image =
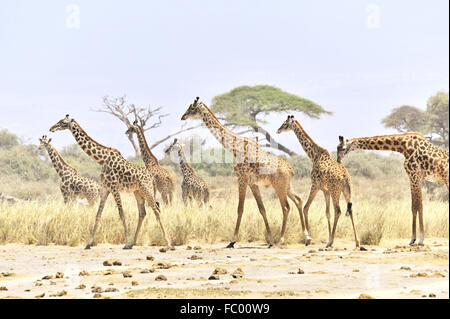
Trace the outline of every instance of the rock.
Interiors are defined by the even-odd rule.
[[[41,293],[43,294],[37,295],[36,294],[35,298],[39,299],[44,297],[45,295],[45,293]]]
[[[219,280],[220,279],[218,275],[213,275],[215,274],[211,275],[208,279],[209,280]]]
[[[159,262],[155,264],[154,263],[154,267],[158,269],[168,269],[172,267],[172,265],[168,263],[164,262]]]
[[[116,292],[120,291],[116,288],[108,288],[104,290],[104,293]]]
[[[360,272],[360,270],[358,269],[353,269],[352,272]]]
[[[422,273],[412,274],[411,273],[410,277],[428,277],[428,274],[423,272]]]
[[[37,282],[36,281],[35,286],[42,286],[43,284],[41,282]]]
[[[223,275],[227,274],[227,270],[219,267],[218,267],[214,270],[213,275]]]
[[[241,268],[237,268],[232,274],[232,277],[235,278],[242,278],[244,275],[244,273]]]
[[[411,267],[407,266],[403,266],[399,268],[402,270],[411,271]]]
[[[310,253],[316,253],[316,250],[315,249],[311,249],[307,252]]]
[[[165,253],[169,250],[168,249],[164,247],[160,249],[159,252],[164,253]]]
[[[122,273],[123,277],[126,278],[131,278],[132,276],[132,274],[128,271],[126,271]]]
[[[187,259],[195,260],[199,260],[203,258],[202,257],[194,254],[195,255],[193,255]]]
[[[67,295],[67,291],[63,290],[63,291],[58,292],[54,294],[50,295],[50,297],[61,297]]]
[[[52,275],[47,275],[43,277],[42,280],[49,280],[54,279],[54,276]]]
[[[103,289],[100,287],[96,286],[92,288],[91,292],[94,293],[99,293],[103,292]]]
[[[163,275],[158,275],[155,279],[155,281],[167,281],[167,278]]]
[[[82,284],[79,285],[79,286],[74,289],[85,289],[86,287],[86,285]]]
[[[367,294],[363,294],[365,293],[361,294],[360,295],[358,298],[359,299],[375,299],[375,298]]]
[[[192,250],[192,247],[191,246],[187,246],[186,249],[187,250]]]
[[[131,285],[132,283],[132,286],[137,286],[140,284],[136,281],[132,281]]]
[[[113,266],[122,266],[122,262],[119,260],[115,260],[112,262]]]
[[[107,260],[103,262],[103,266],[112,266],[113,265],[112,261],[108,260]]]
[[[147,259],[145,260],[154,261],[155,258],[153,256],[149,255],[145,258]]]
[[[57,272],[55,276],[56,279],[59,279],[64,278],[64,273],[60,272]]]
[[[196,250],[200,250],[203,249],[199,246],[196,246],[192,249]]]
[[[86,270],[82,270],[79,274],[79,276],[89,276],[89,274]]]
[[[436,294],[432,293],[430,293],[429,296],[431,298],[436,298]]]
[[[299,267],[297,274],[304,274],[304,271],[300,268]]]
[[[434,272],[433,274],[428,277],[435,278],[443,278],[446,276],[439,272]]]
[[[98,298],[102,298],[103,296],[99,293],[95,293],[97,294],[93,294],[95,295],[92,297],[97,299]]]
[[[0,191],[0,203],[3,202],[5,202],[9,204],[14,204],[18,202],[19,200],[11,196],[3,194]]]
[[[8,291],[7,287],[3,286],[0,286],[0,291]]]

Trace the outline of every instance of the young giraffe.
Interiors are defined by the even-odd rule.
[[[60,189],[65,203],[77,198],[86,199],[91,206],[94,205],[96,198],[99,197],[101,187],[96,181],[82,176],[78,173],[76,169],[67,164],[60,154],[51,144],[51,139],[47,139],[47,135],[39,139],[40,143],[39,149],[47,151],[54,167],[61,179],[60,185]]]
[[[158,159],[154,156],[149,147],[146,141],[143,128],[139,125],[137,121],[134,121],[133,125],[131,125],[125,134],[136,134],[138,138],[141,154],[146,167],[154,178],[154,191],[155,191],[154,195],[156,196],[156,190],[159,191],[163,200],[164,204],[172,203],[173,199],[173,194],[175,187],[175,182],[174,178],[171,173],[160,165]]]
[[[343,157],[351,151],[359,149],[364,150],[382,150],[399,152],[405,157],[404,166],[406,172],[410,180],[412,204],[412,235],[410,245],[414,244],[416,240],[416,221],[417,213],[419,213],[420,239],[418,245],[423,245],[424,239],[423,213],[422,194],[422,182],[426,180],[438,183],[443,182],[449,189],[449,152],[440,148],[435,146],[422,135],[418,133],[405,133],[380,136],[357,138],[346,140],[341,136],[339,138],[339,144],[337,148],[338,154],[338,162],[342,161]]]
[[[238,238],[239,229],[244,209],[244,205],[247,187],[249,186],[255,198],[261,215],[264,221],[269,239],[269,247],[274,246],[273,238],[266,215],[265,208],[260,193],[259,186],[272,186],[279,198],[283,214],[283,220],[279,244],[283,243],[286,229],[286,225],[290,207],[287,199],[288,197],[294,202],[298,209],[302,226],[306,239],[306,243],[310,243],[310,236],[305,228],[302,210],[302,199],[292,191],[291,184],[291,177],[294,173],[293,169],[286,161],[281,158],[268,153],[264,152],[256,141],[237,135],[221,124],[209,108],[197,97],[182,117],[182,121],[189,118],[202,119],[213,135],[222,145],[226,149],[236,158],[237,162],[234,167],[235,173],[238,179],[239,189],[239,198],[238,213],[235,231],[232,240],[226,248],[233,248]]]
[[[111,192],[115,200],[124,229],[126,245],[123,249],[131,249],[136,243],[138,234],[144,218],[146,214],[145,205],[145,200],[152,209],[161,228],[163,236],[168,246],[171,245],[169,241],[160,218],[160,213],[159,204],[154,200],[153,191],[153,178],[148,170],[145,168],[126,161],[118,150],[101,145],[90,137],[73,118],[72,120],[68,115],[50,128],[51,132],[66,130],[70,131],[81,148],[103,168],[100,176],[102,184],[101,200],[89,241],[86,247],[87,250],[93,245],[94,237],[103,210],[107,199]],[[134,193],[137,202],[139,213],[139,217],[136,232],[132,243],[129,243],[128,233],[124,214],[120,194],[121,191]]]
[[[175,137],[174,141],[165,151],[166,154],[170,154],[174,149],[177,153],[179,162],[183,177],[183,181],[181,186],[182,190],[182,197],[186,206],[188,199],[190,203],[194,199],[198,201],[200,205],[206,206],[209,201],[209,189],[207,184],[201,177],[197,175],[192,167],[188,162],[186,158],[183,146],[177,142],[177,140]]]
[[[347,203],[347,213],[351,219],[356,247],[359,248],[359,242],[353,218],[351,197],[352,193],[352,183],[351,178],[346,168],[341,164],[332,159],[328,151],[315,143],[313,139],[309,136],[298,121],[294,119],[294,116],[288,116],[286,120],[277,131],[278,134],[291,130],[294,132],[307,155],[311,159],[313,166],[311,177],[312,184],[309,197],[303,209],[306,229],[309,231],[308,217],[308,212],[311,204],[317,194],[320,190],[324,193],[326,206],[326,215],[328,222],[329,240],[326,247],[332,246],[337,225],[341,212],[339,202],[342,193]],[[330,214],[329,210],[330,206],[330,195],[333,202],[335,214],[333,228],[331,231]]]

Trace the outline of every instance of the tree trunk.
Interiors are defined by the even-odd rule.
[[[133,134],[128,134],[127,136],[135,151],[135,154],[136,158],[141,156],[139,155],[141,155],[139,149],[136,144],[133,137]]]
[[[264,129],[260,127],[258,127],[252,126],[252,128],[256,133],[260,133],[263,134],[269,143],[269,147],[275,149],[279,150],[289,155],[290,156],[292,156],[299,155],[285,146],[275,141],[275,139],[271,136],[269,132]]]

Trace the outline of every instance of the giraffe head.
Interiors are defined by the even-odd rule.
[[[337,147],[337,162],[339,162],[340,163],[345,155],[349,153],[352,149],[352,143],[347,140],[346,139],[345,141],[343,136],[339,136],[339,143]]]
[[[48,140],[46,135],[45,135],[43,136],[41,137],[43,138],[39,138],[40,144],[38,148],[40,150],[42,150],[47,149],[47,148],[50,144],[52,140],[51,138],[49,139]]]
[[[179,139],[175,138],[172,144],[164,151],[167,154],[169,154],[173,151],[171,150],[175,150],[177,151],[182,150],[182,148],[181,144],[178,143],[178,140]]]
[[[63,119],[59,121],[54,125],[50,128],[50,132],[54,132],[64,130],[70,130],[72,125],[74,121],[73,119],[70,119],[69,115],[66,115]]]
[[[285,121],[280,127],[277,131],[277,134],[291,130],[293,130],[295,126],[295,122],[294,117],[293,115],[289,115]]]
[[[199,102],[199,97],[196,97],[193,104],[192,103],[182,117],[181,120],[185,120],[190,118],[192,119],[196,119],[201,118],[202,112],[202,107],[203,103],[201,102]]]
[[[139,127],[138,126],[138,122],[139,121],[135,120],[132,125],[131,124],[125,133],[127,135],[138,134]]]

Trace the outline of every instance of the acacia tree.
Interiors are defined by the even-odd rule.
[[[267,123],[262,117],[274,112],[301,112],[311,118],[318,119],[323,114],[333,114],[325,110],[319,105],[309,100],[290,93],[285,92],[278,88],[266,85],[259,85],[255,86],[241,86],[234,89],[227,93],[213,97],[211,108],[213,112],[217,114],[219,118],[226,121],[228,126],[247,127],[253,132],[262,134],[264,138],[259,141],[267,140],[269,143],[262,146],[278,149],[291,156],[297,154],[285,146],[275,141],[268,131],[260,126]]]
[[[137,120],[145,132],[159,127],[162,123],[162,119],[170,114],[162,113],[162,107],[137,107],[133,104],[128,104],[126,100],[126,95],[116,98],[110,98],[106,96],[103,99],[103,106],[93,111],[105,113],[112,115],[121,121],[128,129],[136,119]],[[200,125],[189,127],[182,126],[180,130],[170,134],[164,138],[151,144],[148,148],[152,149],[169,139],[183,132],[199,127]],[[128,138],[135,151],[136,157],[140,155],[139,147],[134,138],[133,134],[128,134]],[[150,125],[150,120],[154,121]]]
[[[393,128],[400,132],[416,131],[426,135],[429,140],[436,145],[443,146],[448,148],[449,144],[449,97],[448,92],[439,91],[436,95],[430,97],[427,102],[426,110],[411,106],[406,106],[406,105],[393,109],[391,113],[382,120],[385,127],[389,128]]]

